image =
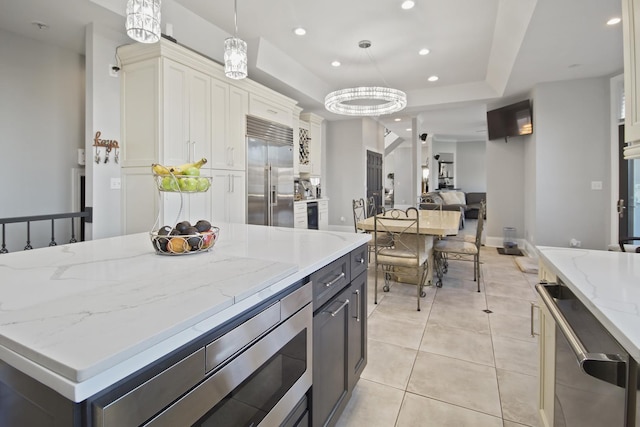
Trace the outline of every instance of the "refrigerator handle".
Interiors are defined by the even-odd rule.
[[[278,206],[278,188],[277,183],[278,183],[277,179],[275,184],[273,184],[273,179],[272,179],[274,175],[277,177],[278,173],[278,169],[276,168],[271,167],[270,173],[271,179],[270,184],[271,192],[271,196],[272,206]]]
[[[271,183],[271,165],[267,164],[265,167],[265,171],[267,188],[267,199],[268,197],[267,204],[267,225],[272,225],[272,204],[273,198],[272,200]]]

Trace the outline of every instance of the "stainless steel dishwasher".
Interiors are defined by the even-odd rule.
[[[637,372],[637,364],[568,287],[562,284],[537,284],[536,289],[554,319],[556,326],[554,427],[573,427],[636,426]]]

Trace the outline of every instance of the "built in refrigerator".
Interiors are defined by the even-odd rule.
[[[293,129],[288,127],[251,116],[247,116],[247,220],[249,224],[293,227],[294,219],[293,209],[294,193],[293,160]]]

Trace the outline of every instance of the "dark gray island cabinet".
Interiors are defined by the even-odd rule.
[[[352,234],[227,224],[227,242],[221,240],[214,251],[192,257],[162,257],[152,254],[146,233],[36,251],[3,257],[0,272],[23,288],[1,285],[5,298],[0,315],[0,427],[207,426],[316,426],[335,425],[366,364],[367,238]],[[189,270],[190,282],[164,285],[160,281],[181,276],[178,267]],[[105,260],[105,247],[127,248],[124,252]],[[76,308],[90,296],[90,308]],[[25,299],[24,288],[39,296]],[[156,330],[153,341],[142,339]],[[311,244],[305,253],[297,249]],[[53,277],[41,285],[42,277]]]

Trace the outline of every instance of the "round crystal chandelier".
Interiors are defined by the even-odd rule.
[[[329,93],[325,98],[325,108],[329,111],[338,114],[354,116],[376,116],[394,113],[405,108],[407,104],[406,94],[402,91],[388,87],[376,86],[363,86],[359,87],[346,88]],[[371,42],[367,40],[359,41],[358,46],[363,49],[367,49],[371,46]]]
[[[237,0],[234,0],[234,18],[235,30],[234,37],[226,38],[224,44],[224,54],[225,76],[232,79],[241,79],[246,78],[248,74],[247,69],[247,45],[245,41],[237,37],[238,28],[237,25]]]
[[[161,36],[160,21],[161,23],[161,0],[128,0],[126,10],[126,27],[127,35],[134,40],[143,43],[154,43],[158,42]]]

